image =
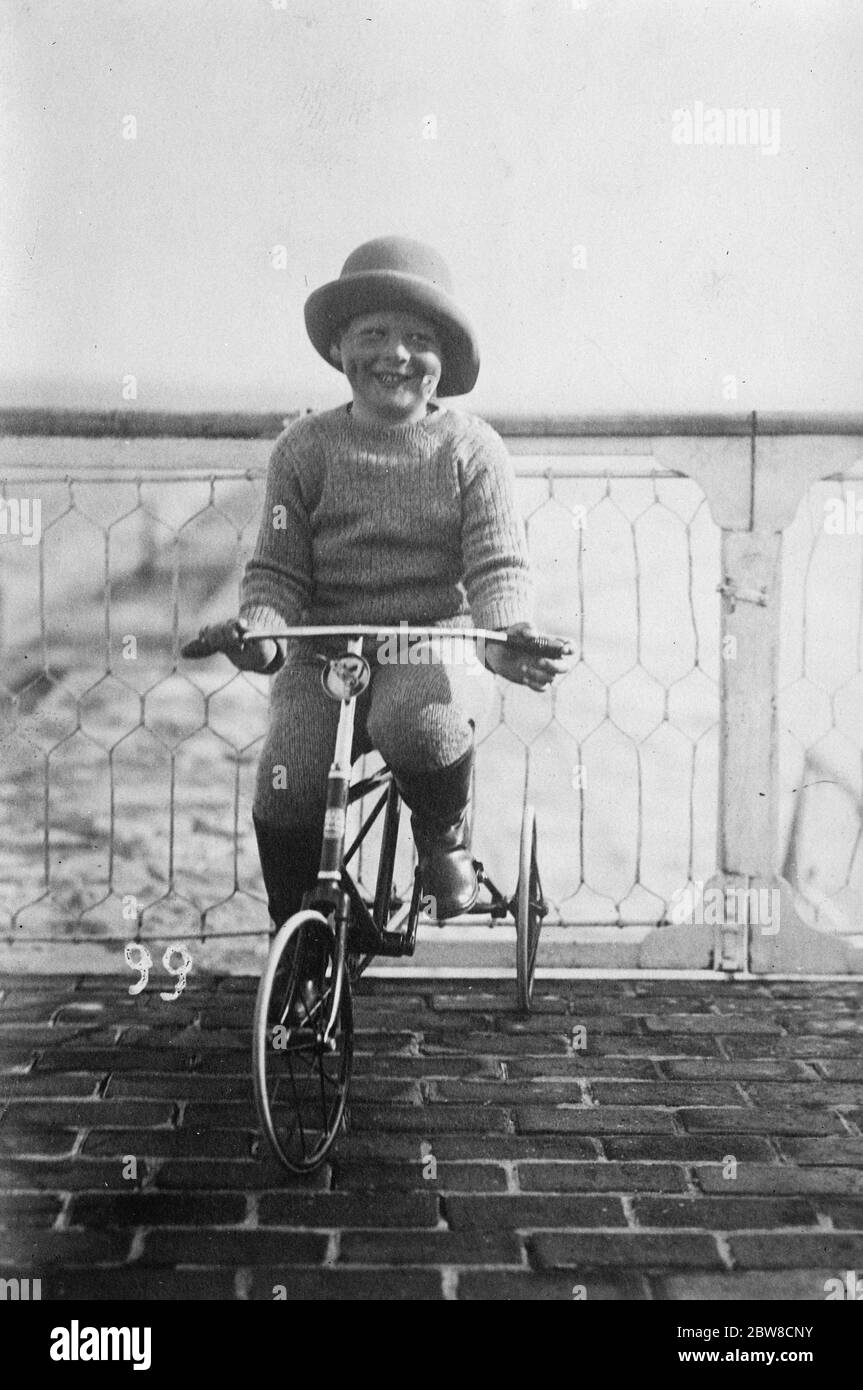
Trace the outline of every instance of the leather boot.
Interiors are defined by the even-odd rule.
[[[471,907],[478,897],[479,887],[467,841],[467,815],[474,758],[472,747],[455,763],[445,768],[422,773],[395,774],[400,791],[412,812],[412,828],[418,853],[420,877],[423,895],[435,898],[436,917],[441,920],[458,915]]]
[[[321,851],[321,832],[303,827],[280,827],[260,821],[253,814],[253,820],[271,920],[271,935],[292,915],[301,909],[303,896],[316,883]],[[320,993],[318,984],[324,964],[316,932],[314,941],[309,939],[311,933],[303,931],[297,945],[296,971],[300,978],[296,986],[291,1021],[292,1026],[299,1028],[313,1027]]]
[[[253,821],[272,925],[277,929],[294,913],[300,910],[304,893],[315,885],[320,861],[321,843],[321,830],[302,827],[283,827],[263,822],[253,815]]]

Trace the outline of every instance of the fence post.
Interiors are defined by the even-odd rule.
[[[791,886],[780,872],[777,822],[779,789],[777,704],[782,532],[790,525],[808,488],[819,478],[848,471],[860,456],[861,439],[851,434],[778,434],[753,436],[752,524],[748,536],[723,537],[733,583],[747,587],[760,581],[768,585],[767,603],[739,603],[736,630],[744,660],[724,664],[730,684],[723,706],[723,732],[728,741],[728,758],[723,760],[723,793],[720,809],[720,873],[741,872],[747,879],[748,968],[754,973],[788,973],[839,974],[863,971],[863,952],[845,940],[809,926],[797,911]],[[761,901],[751,890],[774,891],[778,910],[770,913],[771,921],[751,921],[751,907]],[[748,673],[753,679],[747,693]]]
[[[746,435],[739,432],[692,437],[682,435],[658,437],[653,440],[653,454],[657,466],[690,476],[702,488],[713,520],[723,530],[723,538],[747,531],[751,515],[751,444]],[[668,926],[649,934],[641,948],[638,964],[643,968],[681,969],[693,967],[733,971],[745,969],[745,943],[738,928],[726,920],[713,924],[704,912],[705,922]],[[719,891],[725,894],[741,885],[732,875],[721,870],[722,852],[718,848],[717,863],[720,867],[705,885],[705,899]],[[720,779],[729,751],[729,740],[720,736]],[[723,816],[721,803],[719,813],[719,841],[723,838]],[[721,701],[724,709],[728,693],[721,681]]]
[[[716,875],[706,885],[725,893],[725,920],[714,928],[712,966],[729,972],[841,974],[863,970],[863,952],[805,923],[795,908],[793,891],[779,871],[778,819],[779,801],[778,692],[782,532],[793,520],[808,486],[821,477],[846,471],[860,458],[861,438],[853,433],[783,433],[760,434],[753,415],[751,437],[664,438],[653,441],[657,465],[690,475],[703,488],[713,519],[722,528],[720,723],[720,753]],[[654,932],[640,964],[673,965],[676,950],[687,955],[686,934],[705,929],[687,926]]]
[[[734,911],[726,911],[718,964],[727,971],[747,969],[747,928],[772,933],[777,925],[768,920],[756,927],[749,919],[752,900],[749,891],[755,884],[774,889],[778,828],[778,738],[777,703],[782,533],[778,531],[741,531],[722,529],[722,612],[721,635],[719,797],[717,833],[717,875],[726,892],[726,908],[733,903]]]

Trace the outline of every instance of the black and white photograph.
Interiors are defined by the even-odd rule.
[[[863,10],[845,0],[0,0],[0,265],[0,1319],[41,1316],[31,1364],[63,1376],[74,1362],[216,1370],[170,1332],[167,1305],[251,1302],[561,1302],[631,1306],[570,1314],[581,1343],[633,1370],[716,1362],[825,1366],[851,1319],[812,1306],[863,1299]],[[259,1320],[276,1355],[288,1326],[276,1308]]]

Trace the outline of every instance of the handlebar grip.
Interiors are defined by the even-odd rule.
[[[216,649],[211,644],[203,635],[199,635],[198,637],[189,641],[181,647],[181,657],[191,659],[202,659],[214,654]]]
[[[181,649],[181,655],[188,659],[202,659],[226,650],[231,647],[242,647],[245,625],[238,620],[232,620],[227,622],[202,628],[197,637],[184,645]]]
[[[507,647],[522,654],[526,655],[559,659],[572,651],[571,643],[568,639],[554,638],[540,635],[534,636],[515,634],[510,634],[507,639]]]

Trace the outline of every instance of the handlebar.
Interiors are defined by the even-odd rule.
[[[271,632],[247,628],[240,619],[203,628],[197,637],[181,647],[181,656],[190,659],[203,659],[237,645],[241,647],[250,641],[322,637],[402,637],[406,639],[449,638],[473,639],[485,643],[503,645],[520,654],[558,659],[570,653],[572,649],[570,639],[541,635],[509,634],[490,629],[418,626],[404,624],[397,627],[384,625],[344,625],[294,626]]]

